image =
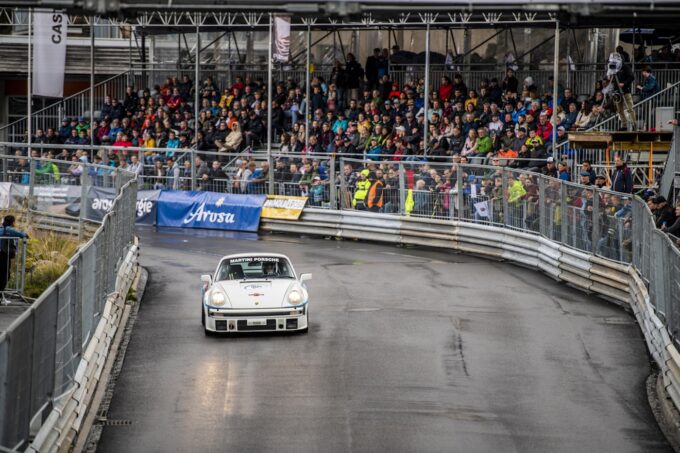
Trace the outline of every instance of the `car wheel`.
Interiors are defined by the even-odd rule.
[[[201,309],[201,323],[204,328],[206,324],[205,321],[205,310],[202,304]]]

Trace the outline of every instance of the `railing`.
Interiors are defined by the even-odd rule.
[[[679,96],[680,90],[680,81],[674,84],[645,99],[641,100],[633,106],[636,118],[638,130],[651,130],[657,128],[656,119],[656,107],[672,107],[674,112],[680,110],[680,100]],[[621,123],[618,115],[614,115],[586,130],[587,131],[599,130],[606,131],[616,131],[621,129]]]
[[[0,449],[23,449],[27,444],[33,426],[40,426],[52,409],[61,407],[74,387],[77,378],[76,374],[84,349],[102,317],[106,297],[115,290],[117,270],[133,238],[137,186],[133,175],[129,173],[119,186],[111,209],[94,235],[70,260],[68,270],[38,298],[0,337],[0,382],[4,383],[0,388]],[[35,168],[40,159],[34,159],[30,167]],[[15,156],[0,156],[5,160]]]
[[[90,96],[92,91],[88,88],[42,109],[32,113],[32,130],[34,135],[37,129],[42,129],[46,132],[48,128],[54,128],[56,133],[64,117],[76,118],[83,116],[89,124],[91,120],[90,109]],[[133,74],[126,71],[100,82],[95,85],[94,98],[95,118],[99,117],[97,111],[103,104],[105,96],[111,94],[119,99],[123,98],[127,87],[132,81]],[[17,142],[25,141],[28,128],[28,120],[24,118],[1,127],[0,130],[0,137],[7,141]]]

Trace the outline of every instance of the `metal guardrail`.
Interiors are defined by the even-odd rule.
[[[103,308],[108,295],[115,289],[118,268],[133,238],[137,187],[134,175],[130,174],[117,186],[117,195],[110,210],[92,238],[70,259],[67,271],[40,296],[0,337],[0,403],[0,446],[7,448],[24,448],[29,440],[32,426],[40,426],[54,407],[58,407],[62,399],[75,385],[79,363],[87,345],[104,313]],[[50,162],[34,158],[33,162]]]

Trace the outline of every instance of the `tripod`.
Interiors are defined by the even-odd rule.
[[[619,80],[617,74],[614,74],[609,77],[609,85],[602,92],[604,96],[601,106],[603,108],[608,101],[609,97],[615,105],[620,121],[626,125],[626,130],[630,132],[637,130],[636,118],[631,99],[630,103],[619,85]]]

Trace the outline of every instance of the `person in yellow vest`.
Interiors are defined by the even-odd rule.
[[[352,201],[352,205],[355,209],[360,210],[366,210],[367,208],[365,202],[369,190],[372,183],[367,179],[369,174],[370,173],[368,169],[364,169],[359,173],[359,178],[356,183],[355,188],[354,196]]]
[[[369,179],[372,183],[368,192],[367,199],[367,206],[369,211],[374,212],[381,212],[383,205],[383,197],[384,187],[383,172],[381,169],[377,169],[375,173],[369,174]]]

